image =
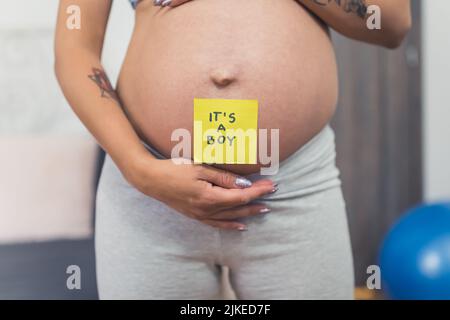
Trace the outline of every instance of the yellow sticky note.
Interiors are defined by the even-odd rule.
[[[256,164],[257,160],[258,100],[252,100],[210,99],[194,99],[194,163],[221,164]]]

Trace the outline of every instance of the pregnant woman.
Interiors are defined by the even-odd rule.
[[[135,27],[116,89],[110,84],[100,61],[105,31],[112,1],[61,0],[56,36],[56,74],[65,95],[76,113],[107,153],[97,195],[96,232],[96,251],[99,298],[176,299],[205,299],[220,298],[220,266],[229,266],[231,283],[238,299],[349,299],[353,297],[353,268],[345,208],[335,161],[334,135],[328,124],[335,110],[338,88],[335,58],[328,27],[352,38],[387,47],[397,47],[410,27],[409,0],[190,0],[152,0],[130,1],[135,12]],[[177,128],[193,132],[193,102],[195,98],[258,100],[258,128],[279,131],[279,141],[268,141],[278,148],[280,164],[278,172],[270,176],[260,175],[262,163],[213,165],[174,162],[170,153],[175,144],[171,135]],[[68,6],[80,7],[81,28],[72,30],[66,26]],[[370,30],[366,23],[374,9],[381,10],[381,29]]]

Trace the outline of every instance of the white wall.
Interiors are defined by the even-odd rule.
[[[134,12],[131,7],[128,0],[117,0],[112,2],[114,3],[108,27],[105,43],[103,58],[103,63],[112,81],[115,82],[121,67],[122,61],[125,55],[129,40],[133,30],[134,22]]]
[[[68,106],[57,84],[53,68],[53,40],[58,0],[0,0],[0,206],[0,243],[47,240],[66,238],[82,238],[92,235],[92,207],[94,194],[93,181],[98,147]],[[105,43],[104,64],[112,80],[115,81],[121,65],[133,27],[133,12],[127,0],[114,1],[107,38]]]
[[[450,23],[450,0],[426,0],[422,1],[423,15],[423,77],[424,99],[424,137],[424,196],[426,201],[445,200],[450,200]]]

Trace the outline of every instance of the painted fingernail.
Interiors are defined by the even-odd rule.
[[[273,188],[273,190],[269,193],[272,194],[278,191],[278,187],[277,187]]]
[[[271,209],[269,208],[264,208],[260,210],[261,215],[262,214],[271,212]]]
[[[273,186],[275,188],[276,188],[280,185],[278,183],[274,183]]]
[[[241,226],[237,228],[239,231],[247,231],[248,230],[247,226]]]
[[[242,177],[238,177],[237,179],[236,177],[235,184],[238,186],[244,188],[248,188],[252,186],[252,182],[251,181],[247,179]]]
[[[161,6],[164,7],[169,6],[172,2],[172,0],[166,0],[162,2]]]
[[[163,0],[154,0],[154,5],[157,6],[161,5],[161,4]]]

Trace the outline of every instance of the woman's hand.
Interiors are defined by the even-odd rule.
[[[154,5],[156,6],[167,7],[165,6],[175,7],[180,5],[184,3],[193,0],[154,0]]]
[[[175,164],[174,160],[159,160],[147,155],[143,156],[124,172],[126,179],[141,192],[162,202],[181,213],[189,217],[211,226],[224,229],[246,230],[246,225],[235,220],[241,218],[266,213],[271,210],[262,204],[250,204],[250,202],[276,191],[276,185],[270,180],[261,180],[252,184],[249,180],[225,171],[208,166],[189,163],[185,164]]]

